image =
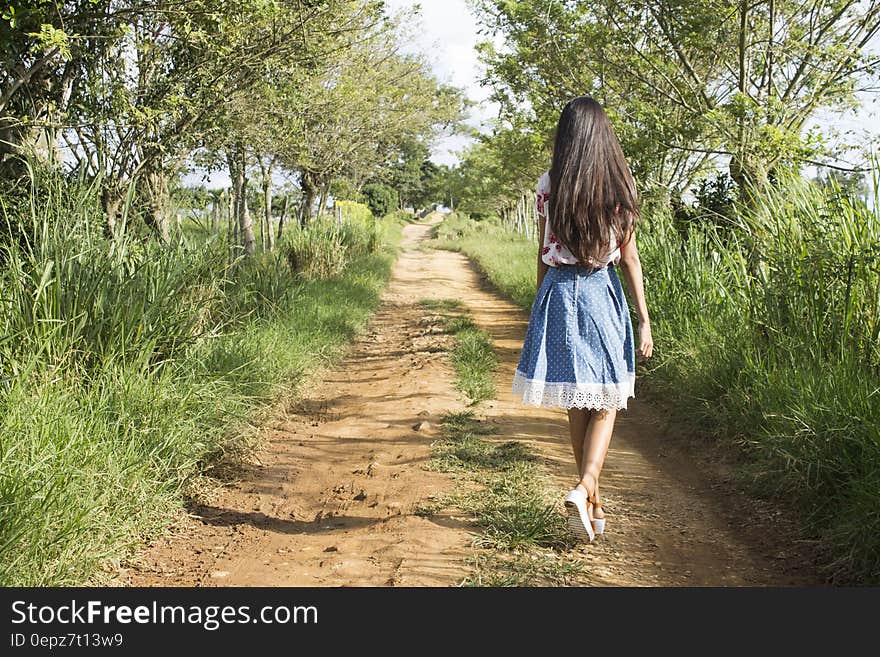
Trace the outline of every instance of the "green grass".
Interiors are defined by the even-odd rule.
[[[436,226],[431,246],[463,253],[473,260],[493,285],[514,302],[525,308],[530,308],[535,294],[535,281],[536,245],[505,229],[498,220],[472,221],[462,215],[453,213],[447,216],[444,221]]]
[[[805,536],[813,541],[828,577],[837,582],[880,583],[880,349],[880,207],[797,181],[788,181],[766,196],[756,212],[740,214],[739,224],[726,228],[696,224],[682,228],[661,212],[645,217],[638,235],[655,343],[654,357],[646,369],[640,367],[640,380],[650,398],[670,410],[697,435],[712,438],[740,454],[740,474],[756,495],[799,508]],[[535,246],[529,241],[504,232],[498,223],[453,216],[437,228],[437,245],[460,250],[480,264],[494,285],[527,310],[534,297]]]
[[[519,587],[542,586],[577,586],[584,573],[583,564],[552,551],[529,550],[505,553],[493,552],[476,554],[468,560],[473,572],[461,583],[464,587]]]
[[[1,245],[5,265],[0,281],[0,555],[0,586],[76,585],[95,580],[96,574],[162,531],[194,485],[227,455],[240,455],[252,427],[273,404],[295,394],[303,379],[336,359],[376,307],[389,273],[401,232],[400,222],[386,222],[381,249],[354,251],[336,276],[306,277],[292,270],[283,251],[229,264],[222,240],[177,243],[164,247],[130,238],[111,246],[101,236],[96,189],[80,184],[50,180],[41,182],[25,213],[5,206],[5,218],[23,237]]]
[[[496,432],[493,427],[469,412],[447,414],[442,420],[443,438],[435,444],[429,469],[456,474],[472,484],[452,495],[438,498],[421,511],[427,514],[436,513],[442,508],[455,507],[472,516],[482,532],[473,543],[479,551],[470,562],[474,572],[464,581],[466,585],[486,586],[567,585],[582,570],[582,565],[568,554],[572,544],[558,502],[559,495],[549,485],[543,467],[522,443],[514,441],[498,442],[488,438]]]
[[[494,374],[498,364],[491,338],[486,332],[479,329],[458,301],[449,299],[424,299],[420,303],[423,307],[440,315],[441,324],[446,332],[454,335],[454,346],[449,357],[456,374],[455,385],[457,390],[466,395],[472,405],[494,398],[496,390]]]

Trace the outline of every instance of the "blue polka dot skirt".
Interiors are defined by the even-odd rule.
[[[628,398],[634,396],[635,368],[635,351],[632,324],[622,285],[614,264],[596,269],[575,265],[550,266],[532,306],[529,324],[513,383],[513,394],[522,395],[523,404],[559,408],[626,409]]]

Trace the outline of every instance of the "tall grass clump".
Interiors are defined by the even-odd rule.
[[[440,324],[447,333],[454,335],[454,345],[449,356],[455,371],[455,387],[467,396],[472,406],[492,398],[496,395],[495,372],[498,366],[498,359],[490,336],[476,325],[463,305],[455,299],[423,299],[419,304],[428,309],[440,313]]]
[[[296,224],[285,233],[281,248],[286,255],[291,269],[310,279],[327,279],[337,275],[349,260],[375,253],[383,242],[383,225],[373,217],[368,208],[360,204],[350,202],[343,205],[336,217],[324,215],[312,221],[306,227]]]
[[[193,477],[209,468],[215,455],[239,442],[242,428],[268,402],[293,392],[305,376],[338,355],[378,302],[393,259],[392,248],[352,253],[333,279],[312,280],[292,270],[282,252],[230,262],[221,237],[159,245],[127,236],[110,241],[103,237],[98,187],[87,182],[34,171],[30,190],[0,208],[6,233],[0,239],[0,420],[0,585],[76,585],[90,580],[100,566],[124,555],[160,530],[181,502]],[[399,229],[390,227],[390,240],[399,237]]]
[[[747,471],[761,492],[798,501],[804,510],[807,528],[819,543],[830,577],[877,583],[880,579],[880,395],[880,211],[863,200],[795,178],[767,192],[755,209],[741,212],[737,227],[692,226],[682,238],[662,213],[651,217],[649,229],[641,232],[640,243],[657,347],[650,381],[670,403],[720,439],[736,441],[750,457]]]

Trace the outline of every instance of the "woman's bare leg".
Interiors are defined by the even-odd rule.
[[[609,447],[617,412],[612,409],[598,411],[575,408],[568,410],[571,441],[580,478],[578,487],[595,494],[596,501],[600,501],[599,494],[599,478]],[[604,514],[600,507],[592,510],[595,518],[603,518]]]
[[[582,462],[584,450],[584,443],[588,422],[590,418],[591,411],[587,409],[575,408],[568,409],[570,437],[578,473],[580,475],[582,471]]]

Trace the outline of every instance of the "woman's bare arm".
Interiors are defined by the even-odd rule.
[[[638,354],[641,359],[646,359],[651,357],[653,350],[653,342],[648,311],[644,291],[642,268],[636,243],[635,233],[634,229],[629,238],[621,248],[621,257],[620,261],[622,272],[628,288],[634,298],[639,324],[638,330],[639,338]]]
[[[542,252],[544,240],[545,228],[545,221],[539,212],[537,216],[539,225],[538,236],[537,265],[537,285],[536,290],[540,288],[549,266],[542,259]]]

